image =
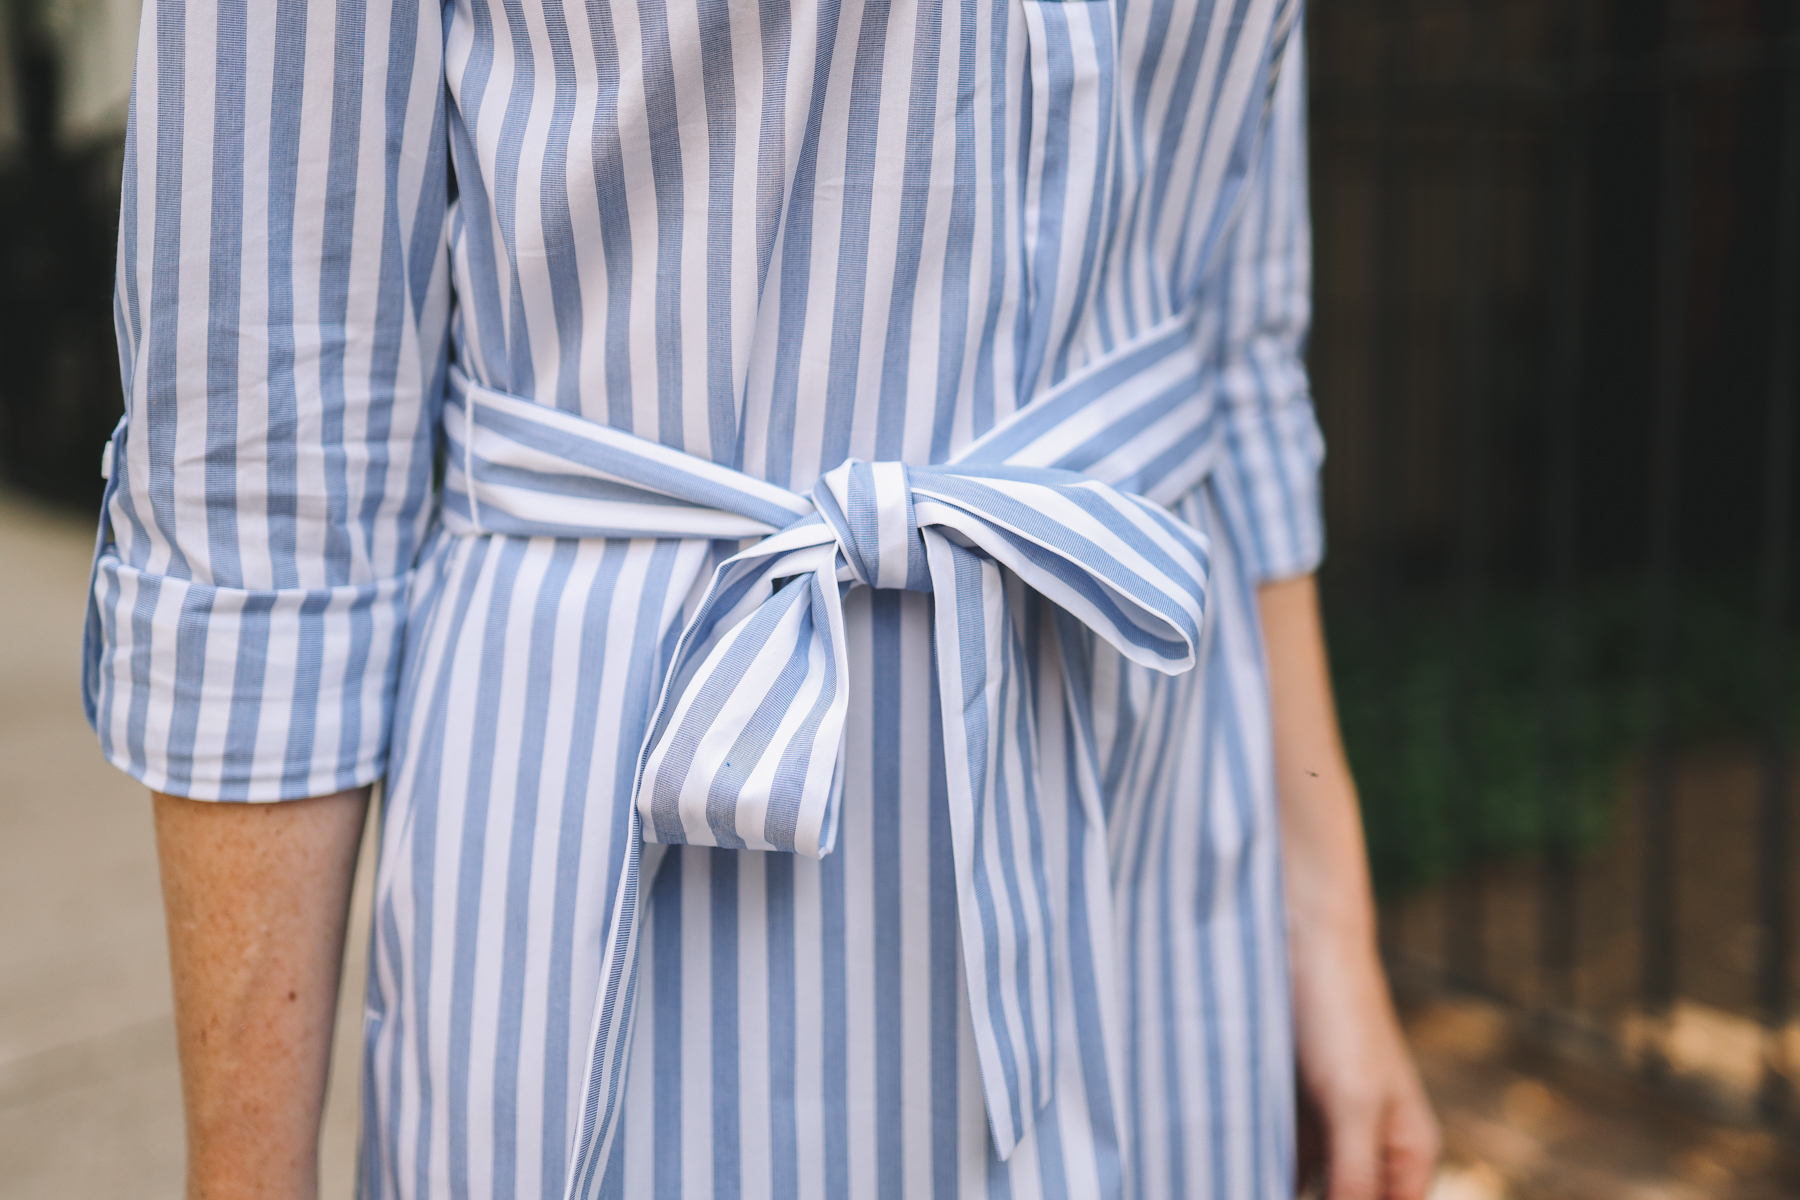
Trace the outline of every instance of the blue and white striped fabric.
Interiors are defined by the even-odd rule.
[[[118,304],[128,415],[116,437],[90,620],[87,696],[108,757],[154,787],[203,799],[273,801],[387,780],[367,1013],[364,1197],[1273,1197],[1291,1194],[1291,1055],[1267,712],[1253,586],[1317,563],[1319,446],[1299,357],[1308,317],[1302,70],[1295,0],[787,0],[614,3],[156,0],[146,6],[125,171]]]
[[[1052,1092],[1053,948],[1036,810],[1037,710],[1020,702],[1013,664],[1027,659],[1008,608],[1003,570],[1094,632],[1124,660],[1172,676],[1195,666],[1204,619],[1206,540],[1153,503],[1121,494],[1090,476],[1049,466],[845,462],[815,483],[811,501],[629,434],[492,393],[457,373],[446,425],[453,468],[446,491],[447,525],[461,534],[483,534],[490,519],[512,536],[711,539],[766,531],[769,535],[721,563],[678,643],[640,759],[633,798],[645,841],[796,853],[823,859],[835,842],[845,724],[852,687],[842,598],[852,585],[933,593],[937,693],[962,700],[943,730],[946,798],[954,852],[958,918],[976,1047],[997,1154],[1008,1158]],[[1187,341],[1158,329],[1067,380],[969,448],[973,455],[1061,446],[1065,458],[1137,465],[1159,458],[1182,420],[1203,430],[1209,414],[1194,398]],[[633,896],[615,897],[614,973],[629,979],[637,970]],[[599,1061],[630,1015],[624,1008],[595,1036]],[[615,1121],[602,1113],[596,1139],[604,1149]],[[762,522],[798,518],[777,532]]]

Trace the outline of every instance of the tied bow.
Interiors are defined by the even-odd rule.
[[[1055,930],[1039,797],[1036,703],[1055,692],[1017,667],[1035,660],[1012,617],[1025,589],[1040,593],[1132,661],[1172,675],[1196,664],[1208,571],[1205,539],[1157,505],[1189,492],[1208,468],[1212,418],[1193,332],[1179,313],[1060,383],[938,467],[852,461],[828,473],[807,496],[627,432],[478,384],[451,367],[442,517],[450,532],[538,537],[676,538],[699,555],[708,541],[763,537],[719,566],[677,645],[639,761],[630,820],[647,841],[780,850],[822,858],[835,840],[849,685],[842,597],[855,584],[933,592],[935,663],[964,975],[990,1127],[999,1156],[1009,1157],[1052,1095],[1059,946],[1069,946],[1076,930]],[[617,1131],[636,987],[640,859],[628,848],[614,892],[568,1195],[595,1195]],[[1101,831],[1100,799],[1085,776],[1076,803],[1095,832]],[[1065,665],[1061,686],[1080,705],[1078,674]]]
[[[790,852],[820,859],[834,847],[842,782],[839,766],[850,690],[842,597],[855,584],[931,592],[960,929],[978,1059],[996,1150],[1007,1158],[1050,1097],[1054,1072],[1053,909],[1041,861],[1033,856],[1036,782],[1029,747],[1019,747],[1003,708],[1024,682],[1011,678],[1017,656],[1005,572],[1061,607],[1134,662],[1171,675],[1192,668],[1199,652],[1207,563],[1205,538],[1160,507],[1078,473],[1047,468],[960,464],[926,467],[852,459],[825,475],[812,491],[814,511],[720,564],[679,641],[639,763],[635,800],[647,841]],[[1007,787],[1007,770],[1024,770],[1024,787]]]

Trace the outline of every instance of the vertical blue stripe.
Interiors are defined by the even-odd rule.
[[[645,97],[646,135],[650,156],[650,172],[657,204],[655,337],[659,425],[657,439],[670,446],[680,446],[684,435],[681,300],[682,245],[684,234],[684,206],[681,134],[667,10],[659,4],[639,4],[639,12]]]
[[[772,1165],[770,1188],[771,1200],[796,1200],[799,1194],[798,1099],[796,1071],[797,1037],[796,954],[794,856],[773,853],[764,857],[767,940],[768,997],[767,1001],[770,1075],[770,1157]]]
[[[737,466],[741,460],[732,339],[732,265],[734,186],[733,169],[736,150],[735,74],[731,50],[729,0],[699,0],[701,55],[708,140],[707,210],[706,347],[707,354],[706,381],[710,453],[713,461]]]
[[[762,303],[785,199],[785,122],[788,91],[788,64],[792,46],[788,7],[784,0],[759,0],[759,37],[762,53],[763,88],[757,152],[756,223],[757,301]],[[735,464],[742,466],[741,446]]]
[[[864,318],[869,286],[870,228],[885,46],[890,0],[864,0],[861,24],[853,63],[845,135],[845,152],[836,254],[836,280],[822,418],[820,462],[837,464],[850,456],[853,415],[856,407]]]
[[[823,131],[827,90],[842,0],[820,0],[817,19],[819,24],[807,121],[793,176],[783,234],[779,296],[780,323],[773,355],[774,363],[769,408],[764,477],[779,486],[791,485],[794,443],[800,403],[801,364],[799,351],[805,334],[810,283],[812,238],[819,146]]]
[[[681,941],[683,922],[682,878],[686,856],[679,851],[665,855],[650,886],[647,907],[651,938],[654,1006],[649,1014],[654,1026],[653,1043],[656,1063],[664,1068],[653,1072],[653,1115],[650,1134],[654,1141],[654,1195],[660,1200],[680,1200],[683,1194],[682,1091],[685,1072],[679,1067],[684,1061],[681,1031],[683,964]]]
[[[191,587],[186,590],[175,638],[175,669],[182,677],[195,678],[203,675],[212,596],[211,589]],[[172,760],[177,766],[169,782],[176,792],[188,790],[193,781],[181,769],[191,758],[199,720],[199,709],[195,703],[177,703],[171,714],[167,745]]]
[[[932,151],[939,105],[937,92],[943,9],[941,0],[924,0],[919,4],[913,39],[913,67],[901,184],[901,221],[897,233],[896,258],[876,412],[876,453],[882,460],[896,460],[902,456],[907,407],[909,362],[913,349],[913,322],[925,232],[926,210],[932,182]]]
[[[739,1037],[738,918],[740,855],[728,848],[692,851],[707,869],[710,889],[710,930],[712,1145],[714,1196],[739,1195],[743,1185],[741,1136],[739,1117],[740,1091],[738,1061],[740,1052]]]
[[[491,231],[495,218],[489,188],[498,190],[502,181],[487,178],[481,168],[481,158],[471,131],[480,121],[495,64],[496,42],[492,13],[485,0],[469,0],[473,48],[465,69],[464,82],[453,101],[461,107],[450,119],[451,162],[450,175],[455,191],[453,209],[457,222],[456,250],[474,276],[489,282],[468,296],[457,296],[459,335],[465,339],[469,319],[473,317],[480,361],[492,385],[517,391],[511,372],[514,358],[505,336],[505,314],[511,299],[502,300],[501,288],[510,293],[510,271],[503,271]]]
[[[579,249],[573,229],[569,190],[568,161],[576,104],[579,97],[566,14],[561,0],[541,0],[553,65],[555,83],[550,124],[540,176],[540,217],[558,352],[554,404],[566,412],[580,412],[582,391],[581,368],[586,322],[580,284]]]
[[[823,1076],[821,1121],[824,1145],[823,1179],[825,1196],[850,1196],[849,1073],[851,1068],[848,1029],[846,895],[845,856],[837,853],[822,860],[817,872],[820,910],[819,976],[821,983],[819,1040]],[[843,838],[866,837],[867,833],[848,822],[839,832]]]
[[[1110,944],[1114,930],[1091,930],[1086,906],[1090,888],[1104,885],[1087,877],[1087,849],[1090,838],[1105,840],[1105,828],[1089,828],[1086,811],[1078,795],[1070,795],[1067,909],[1071,952],[1068,972],[1072,987],[1071,1017],[1079,1030],[1080,1068],[1093,1139],[1094,1171],[1103,1196],[1121,1195],[1123,1188],[1121,1137],[1104,1049],[1105,1040],[1098,986],[1108,955],[1098,948]],[[1066,611],[1054,613],[1061,660],[1072,690],[1076,695],[1093,695],[1091,658],[1084,653],[1086,637]],[[1082,777],[1080,749],[1085,748],[1090,763],[1098,760],[1090,713],[1066,712],[1064,772],[1071,781]]]
[[[1092,189],[1095,200],[1089,208],[1081,258],[1072,299],[1071,317],[1066,323],[1051,365],[1050,381],[1059,382],[1068,372],[1076,338],[1083,326],[1081,316],[1090,308],[1090,293],[1095,283],[1102,236],[1113,224],[1102,219],[1109,210],[1100,200],[1119,176],[1113,164],[1116,82],[1109,79],[1099,94],[1098,132]],[[1104,5],[1091,5],[1084,13],[1096,46],[1096,55],[1102,63],[1115,63],[1117,52],[1113,15]]]
[[[526,313],[523,283],[521,279],[517,204],[520,160],[525,143],[524,132],[532,110],[535,55],[521,0],[502,0],[513,70],[511,86],[507,96],[491,179],[494,208],[508,264],[505,335],[508,387],[524,395],[534,394],[536,385],[531,333]],[[477,0],[475,10],[491,17],[485,0]]]
[[[207,397],[235,395],[239,386],[239,329],[241,298],[242,221],[246,62],[246,15],[243,0],[220,0],[216,24],[211,235],[215,256],[210,263],[207,341]],[[208,559],[213,579],[234,585],[242,579],[238,558],[237,465],[237,411],[232,405],[207,403],[205,414],[207,423],[205,479]]]
[[[1023,312],[1023,339],[1018,359],[1018,395],[1025,399],[1036,394],[1050,338],[1055,301],[1061,279],[1061,253],[1071,153],[1071,128],[1077,81],[1069,34],[1067,9],[1063,3],[1042,3],[1037,8],[1045,33],[1045,46],[1032,48],[1034,57],[1041,55],[1047,60],[1048,89],[1042,159],[1035,172],[1038,191],[1034,201],[1021,195],[1034,208],[1029,215],[1021,205],[1021,230],[1028,216],[1035,216],[1039,230],[1034,254],[1022,255],[1031,281],[1030,304]],[[1022,145],[1028,146],[1037,132],[1028,123],[1021,135]],[[1091,85],[1108,90],[1103,82]]]
[[[633,390],[629,351],[630,289],[634,264],[632,233],[628,218],[618,102],[623,70],[608,4],[585,4],[597,78],[596,110],[591,132],[594,186],[593,203],[599,217],[601,262],[607,283],[607,302],[604,323],[604,368],[607,423],[616,428],[634,433]]]
[[[301,157],[300,120],[306,88],[305,57],[307,10],[305,0],[277,0],[273,85],[270,112],[267,193],[267,240],[268,378],[265,518],[273,563],[272,584],[279,589],[297,587],[298,448],[300,401],[295,377],[296,361],[294,270],[295,208]]]
[[[930,688],[928,837],[929,841],[929,963],[932,1197],[936,1200],[953,1200],[958,1195],[959,1111],[961,1068],[958,1054],[963,987],[960,972],[954,849],[950,822],[943,729],[944,715],[935,659],[939,652],[934,646]]]
[[[957,82],[954,106],[955,135],[950,206],[947,221],[943,290],[938,299],[940,313],[937,394],[941,398],[962,392],[976,239],[977,163],[975,114],[977,57],[975,30],[979,12],[975,3],[959,4],[961,19],[958,39]],[[939,403],[935,410],[928,461],[939,462],[949,458],[955,413],[953,406]]]
[[[901,591],[878,590],[869,599],[874,689],[871,719],[870,780],[872,785],[867,840],[871,848],[873,933],[873,963],[878,979],[903,979],[905,970],[902,941],[903,875],[918,868],[903,858],[901,779],[905,752],[900,737],[906,696],[902,690]],[[898,989],[878,987],[875,996],[875,1161],[879,1200],[896,1200],[906,1194],[908,1167],[904,1137],[904,1082],[906,1043],[902,994]]]
[[[1004,234],[1012,225],[1008,196],[1015,188],[1022,194],[1024,181],[1015,177],[1006,154],[1008,110],[1004,87],[989,88],[989,217],[988,295],[982,330],[977,344],[974,386],[968,407],[976,436],[990,429],[1000,415],[995,390],[997,383],[994,349],[1007,282],[1007,259],[1013,250]],[[988,17],[994,32],[987,63],[992,78],[1006,79],[1012,6],[1007,0],[991,0]],[[1029,94],[1019,100],[1022,110],[1029,112]]]
[[[150,475],[146,481],[156,530],[171,555],[170,574],[188,576],[188,565],[173,524],[175,446],[181,423],[177,354],[178,322],[181,315],[180,266],[183,254],[181,225],[186,113],[185,41],[188,36],[185,0],[158,0],[156,21],[158,77],[155,159],[155,205],[146,354],[148,359],[139,440],[147,449]]]

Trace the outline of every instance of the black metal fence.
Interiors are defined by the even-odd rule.
[[[1327,484],[1333,547],[1324,582],[1340,689],[1395,961],[1405,969],[1510,1002],[1556,1040],[1624,1058],[1694,1094],[1780,1123],[1793,1112],[1793,996],[1795,737],[1800,728],[1795,590],[1800,316],[1800,5],[1749,0],[1338,0],[1311,11],[1318,308],[1312,367],[1331,454]]]

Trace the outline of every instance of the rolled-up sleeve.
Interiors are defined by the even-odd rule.
[[[115,309],[127,411],[107,455],[110,471],[90,599],[84,679],[87,710],[109,760],[155,789],[200,799],[270,801],[323,794],[376,780],[384,771],[412,563],[430,513],[434,443],[444,373],[449,287],[444,237],[447,182],[440,7],[417,0],[147,0],[141,28],[125,161]]]
[[[1222,435],[1212,475],[1216,495],[1248,576],[1259,582],[1308,573],[1321,562],[1324,546],[1319,474],[1325,450],[1315,417],[1304,357],[1311,316],[1311,239],[1307,168],[1305,62],[1302,36],[1297,32],[1288,40],[1271,99],[1269,123],[1258,162],[1247,183],[1238,224],[1198,301],[1211,309],[1199,323],[1219,338],[1214,354]]]

